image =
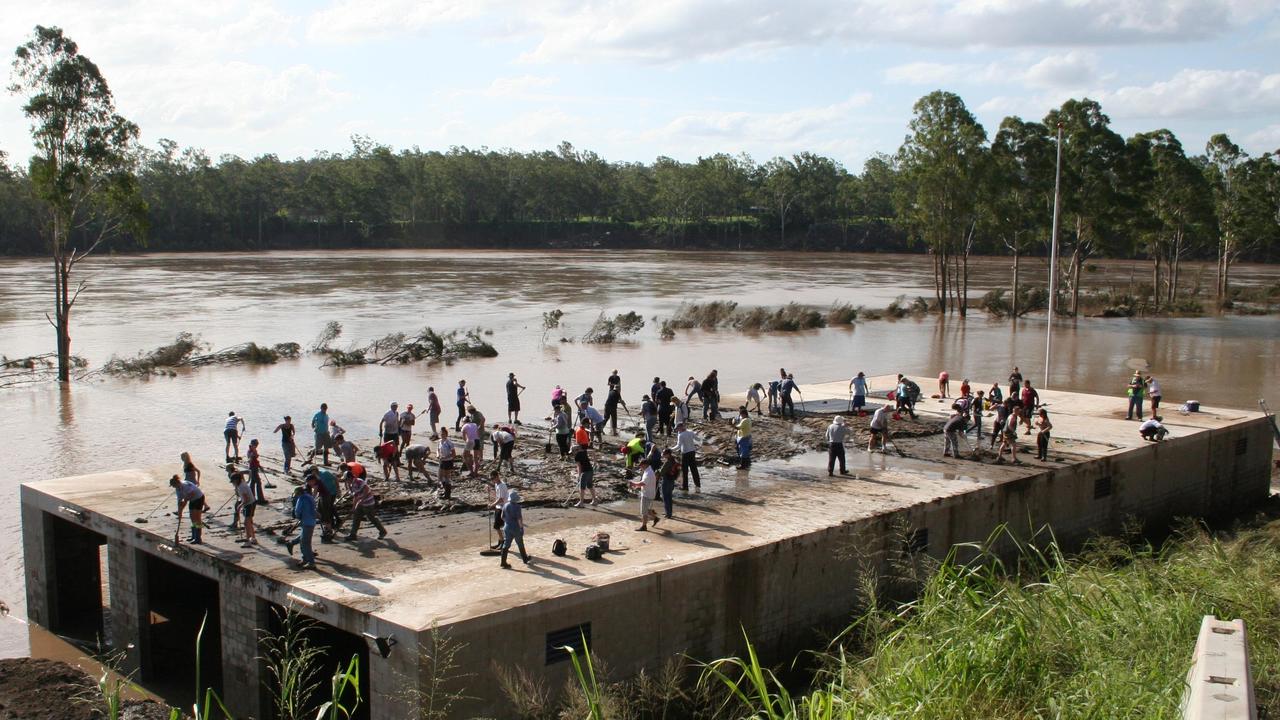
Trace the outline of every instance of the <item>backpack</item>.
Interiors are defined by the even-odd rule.
[[[585,551],[585,555],[587,559],[597,561],[602,558],[602,551],[599,545],[593,543],[586,546]]]
[[[557,538],[553,543],[552,550],[553,555],[560,557],[566,556],[567,551],[567,543],[562,539]]]

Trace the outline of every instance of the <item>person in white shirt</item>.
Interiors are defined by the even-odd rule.
[[[650,518],[655,528],[659,522],[659,517],[652,505],[656,496],[657,480],[656,473],[649,465],[647,458],[638,461],[641,472],[639,479],[630,481],[629,485],[638,491],[640,498],[640,512],[641,526],[636,530],[641,531],[647,531]]]
[[[677,425],[676,444],[670,448],[680,453],[682,469],[682,490],[687,492],[689,476],[692,472],[695,488],[700,490],[700,475],[697,463],[696,453],[698,445],[697,437],[692,430],[687,429],[684,423]]]
[[[497,448],[496,452],[498,469],[501,469],[504,462],[508,465],[510,472],[514,473],[515,469],[513,455],[513,451],[515,444],[515,436],[510,432],[502,427],[498,427],[491,434],[491,440]]]
[[[380,422],[380,433],[381,437],[384,442],[399,442],[399,421],[400,415],[398,411],[398,403],[392,402],[389,410],[385,413]]]
[[[825,438],[828,444],[828,456],[827,467],[829,476],[833,475],[837,459],[840,467],[840,474],[845,475],[849,474],[846,466],[845,443],[850,434],[845,422],[845,418],[837,415],[826,431]]]
[[[224,438],[226,442],[225,454],[227,462],[240,462],[238,443],[241,435],[245,430],[245,424],[243,419],[237,416],[234,411],[230,411],[224,425]],[[234,455],[232,453],[234,447]]]
[[[850,412],[856,413],[860,415],[863,413],[863,409],[869,389],[869,385],[864,373],[860,370],[854,378],[852,378],[849,385],[852,396],[850,407]]]
[[[494,528],[499,532],[499,540],[497,544],[492,544],[490,549],[498,549],[502,543],[502,531],[504,523],[502,511],[509,499],[509,487],[500,477],[499,473],[496,469],[490,474],[491,486],[491,506],[494,511]]]
[[[1150,403],[1151,415],[1154,416],[1158,414],[1158,410],[1162,397],[1162,390],[1159,382],[1153,375],[1148,375],[1146,379],[1147,389],[1147,393]]]
[[[885,451],[889,430],[890,417],[893,410],[893,405],[885,404],[876,410],[869,425],[870,435],[868,447],[868,452],[872,452],[878,443],[881,451]]]
[[[1139,428],[1140,434],[1144,440],[1155,442],[1161,442],[1169,432],[1163,425],[1158,418],[1153,416],[1142,423]]]

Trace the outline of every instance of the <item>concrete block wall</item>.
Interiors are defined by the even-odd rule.
[[[127,674],[137,674],[141,668],[144,649],[141,637],[148,622],[149,610],[144,591],[147,582],[145,564],[136,549],[119,539],[111,538],[108,542],[108,585],[110,589],[110,621],[111,642],[115,651],[121,654],[121,669]]]
[[[30,491],[24,486],[19,492],[22,498],[21,511],[23,530],[23,549],[26,578],[25,582],[27,614],[30,621],[47,628],[52,626],[52,610],[49,593],[54,584],[50,566],[54,553],[49,522],[44,511],[36,505],[27,501]]]

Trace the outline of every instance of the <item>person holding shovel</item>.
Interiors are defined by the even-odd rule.
[[[237,502],[236,506],[242,515],[244,532],[243,542],[246,546],[257,545],[254,517],[257,504],[257,500],[249,482],[245,482],[243,472],[236,472],[231,475],[230,480],[233,486]]]
[[[506,392],[508,411],[508,422],[517,425],[523,425],[519,419],[519,415],[521,408],[520,395],[526,387],[518,382],[514,373],[508,373],[508,379],[505,386]]]
[[[868,446],[868,453],[872,452],[878,444],[882,452],[886,452],[886,443],[889,434],[890,418],[894,409],[892,405],[886,403],[875,411],[869,424],[870,436]]]
[[[205,497],[199,486],[192,482],[180,479],[176,474],[170,478],[169,485],[174,488],[177,501],[177,510],[175,514],[178,519],[178,526],[175,530],[174,544],[179,542],[180,523],[184,509],[189,509],[190,529],[189,543],[194,544],[202,544],[203,510],[205,503]]]
[[[511,569],[511,565],[507,561],[508,553],[513,542],[518,546],[523,563],[527,565],[531,561],[523,543],[524,528],[522,510],[519,493],[512,489],[508,495],[507,501],[502,509],[503,525],[502,532],[503,538],[501,546],[502,553],[500,567],[504,569]]]
[[[828,454],[827,467],[829,476],[833,476],[835,466],[838,460],[841,475],[849,475],[846,464],[845,444],[850,434],[844,417],[836,415],[825,433],[825,438],[828,444]]]
[[[319,480],[313,474],[307,481],[306,487],[295,488],[292,515],[298,521],[299,531],[298,538],[284,542],[288,551],[292,556],[295,546],[301,546],[301,559],[297,567],[301,569],[315,569],[315,555],[313,547],[314,531],[318,521],[318,516],[314,492],[318,491]]]

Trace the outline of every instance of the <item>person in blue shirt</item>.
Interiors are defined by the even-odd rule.
[[[308,481],[306,488],[300,487],[295,489],[294,497],[293,516],[298,522],[300,531],[299,537],[285,543],[291,556],[296,546],[301,545],[301,558],[298,568],[303,569],[315,569],[314,561],[315,557],[312,542],[315,527],[318,521],[318,516],[315,498],[312,492],[318,489],[319,480],[313,475]]]
[[[329,462],[329,451],[332,444],[332,439],[329,432],[330,419],[327,413],[327,404],[322,403],[319,410],[312,418],[311,425],[314,435],[314,448],[308,461],[317,454],[322,452],[323,464],[327,466]]]
[[[850,407],[850,411],[859,415],[863,414],[869,387],[868,382],[863,371],[859,371],[855,377],[850,382],[850,391],[852,395]]]
[[[507,561],[508,553],[513,542],[518,546],[522,560],[526,565],[531,562],[523,541],[524,526],[519,493],[511,489],[506,503],[502,510],[503,524],[503,537],[500,568],[510,569],[511,565]]]

